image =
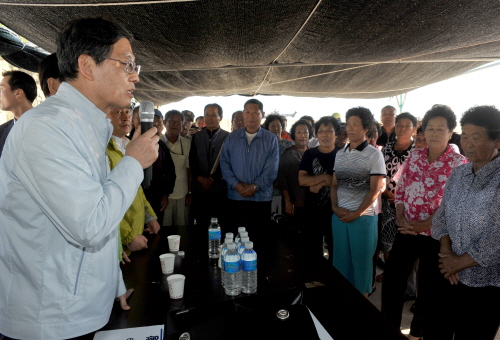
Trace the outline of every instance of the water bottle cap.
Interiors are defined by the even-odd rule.
[[[231,238],[226,238],[224,241],[224,242],[226,245],[230,243],[233,243],[233,239]]]
[[[231,242],[232,243],[228,243],[227,246],[228,250],[236,249],[236,244]]]
[[[249,238],[247,237],[242,237],[241,240],[242,243],[248,242],[249,240]]]
[[[238,229],[238,233],[240,233],[247,230],[246,229],[245,227],[239,227]]]
[[[248,237],[248,232],[244,231],[240,233],[240,237],[243,238],[244,237]]]
[[[249,249],[253,249],[253,242],[251,241],[247,241],[249,242],[245,242],[245,248]]]
[[[211,220],[212,223],[216,222],[214,223],[218,222],[218,219],[216,217],[212,217]]]
[[[231,232],[229,232],[225,234],[226,238],[231,238],[231,240],[234,236],[235,235]]]

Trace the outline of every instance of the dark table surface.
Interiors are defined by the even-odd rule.
[[[215,260],[208,259],[208,231],[193,225],[188,227],[163,227],[159,234],[148,236],[149,248],[133,254],[129,263],[122,267],[126,287],[136,289],[129,300],[130,310],[125,312],[115,302],[109,323],[101,330],[106,330],[165,324],[166,315],[172,311],[235,299],[225,295],[220,280],[220,271]],[[350,339],[407,339],[399,331],[320,254],[312,254],[304,250],[300,238],[292,232],[270,227],[263,237],[256,239],[249,229],[249,236],[258,255],[258,287],[257,294],[271,294],[281,292],[289,288],[299,288],[303,290],[303,304],[307,306],[335,340]],[[180,300],[170,300],[166,283],[166,275],[162,274],[159,259],[160,254],[169,252],[167,235],[181,234],[180,249],[186,252],[184,256],[176,256],[174,273],[186,275],[184,298]]]

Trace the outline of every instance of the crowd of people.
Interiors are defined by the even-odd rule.
[[[500,111],[491,106],[476,106],[465,112],[460,120],[462,135],[454,134],[458,118],[449,106],[435,105],[427,111],[421,121],[408,112],[398,114],[393,106],[382,107],[379,125],[371,111],[361,106],[348,109],[343,123],[338,115],[321,117],[316,123],[310,115],[299,118],[287,132],[286,118],[278,114],[265,115],[263,102],[249,98],[231,117],[231,131],[222,130],[223,107],[209,102],[199,118],[191,111],[170,110],[164,114],[155,108],[154,129],[140,132],[139,107],[129,106],[140,69],[135,63],[130,43],[132,37],[123,27],[104,19],[80,19],[71,24],[59,37],[57,53],[46,58],[40,67],[40,83],[47,100],[32,110],[34,79],[20,71],[5,72],[0,83],[0,108],[14,113],[14,119],[0,126],[0,290],[0,333],[19,338],[34,336],[73,337],[102,327],[109,316],[111,301],[118,296],[123,309],[129,308],[126,299],[132,293],[124,287],[117,262],[133,261],[133,253],[148,247],[144,232],[155,234],[172,225],[206,229],[215,216],[225,232],[237,233],[238,226],[248,227],[256,237],[264,234],[273,214],[283,215],[305,243],[304,251],[322,253],[326,243],[331,264],[366,297],[372,292],[375,280],[382,281],[382,312],[399,328],[407,287],[417,299],[410,334],[412,338],[437,339],[493,339],[500,325],[500,315],[490,310],[500,302],[500,209],[496,203],[500,194]],[[151,185],[141,188],[142,169],[152,166]],[[96,46],[91,29],[98,26],[103,39]],[[374,277],[377,258],[384,263],[384,274]]]

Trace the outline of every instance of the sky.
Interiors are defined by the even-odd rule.
[[[471,72],[408,92],[404,101],[403,112],[409,112],[420,119],[434,104],[446,104],[454,110],[458,120],[467,109],[476,105],[494,105],[500,109],[500,64],[472,72]],[[288,128],[297,119],[304,115],[309,115],[316,119],[337,112],[341,114],[343,120],[348,109],[357,106],[363,106],[369,108],[377,120],[380,120],[380,109],[386,105],[391,105],[397,108],[399,113],[399,106],[395,97],[378,99],[355,99],[321,98],[278,96],[256,96],[256,98],[263,102],[265,112],[279,111],[280,114],[292,114],[297,111],[295,118],[288,118]],[[192,110],[197,117],[203,115],[203,107],[209,103],[217,103],[222,106],[224,113],[222,128],[230,129],[230,119],[233,112],[242,109],[244,102],[250,98],[235,95],[224,97],[190,97],[181,101],[161,106],[160,111],[164,114],[170,109],[183,110]]]

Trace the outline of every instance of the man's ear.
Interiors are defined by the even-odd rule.
[[[19,88],[15,90],[15,96],[17,100],[19,100],[25,95],[24,90],[23,90],[20,88]]]
[[[51,77],[47,79],[48,88],[49,88],[50,95],[55,95],[60,85],[60,84],[59,80]]]
[[[82,76],[83,77],[88,80],[92,81],[94,80],[93,69],[94,71],[96,65],[93,59],[90,55],[84,54],[83,54],[79,56],[78,60],[78,64],[79,70]]]
[[[262,111],[262,118],[263,120],[265,116],[265,112]]]

